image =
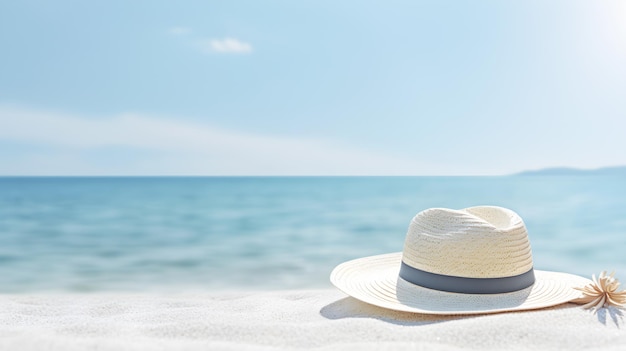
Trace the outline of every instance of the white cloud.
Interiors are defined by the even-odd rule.
[[[168,29],[169,34],[179,37],[187,37],[186,41],[190,39],[192,44],[195,44],[196,48],[204,52],[209,53],[232,54],[247,54],[253,51],[252,44],[244,42],[235,38],[228,37],[221,39],[206,39],[188,38],[194,31],[188,27],[176,26]]]
[[[171,34],[176,35],[186,35],[192,33],[192,29],[188,27],[183,27],[177,26],[179,27],[172,27],[167,31]]]
[[[102,118],[74,116],[0,105],[0,141],[29,146],[20,155],[8,160],[0,153],[0,174],[13,174],[36,175],[48,174],[93,175],[259,175],[398,175],[423,174],[429,167],[379,153],[360,150],[334,142],[313,139],[253,134],[218,128],[206,124],[133,114],[123,114]],[[125,160],[117,160],[115,155],[122,155]]]
[[[252,48],[251,44],[244,42],[234,38],[226,38],[222,39],[213,39],[201,41],[200,40],[199,44],[202,49],[207,52],[226,53],[244,54],[252,52]]]

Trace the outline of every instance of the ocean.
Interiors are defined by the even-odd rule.
[[[206,291],[329,288],[328,275],[337,264],[350,259],[371,255],[401,251],[409,222],[416,213],[430,207],[462,208],[479,205],[495,205],[510,208],[522,217],[528,229],[536,269],[561,271],[586,276],[605,270],[614,271],[626,282],[626,178],[617,176],[503,176],[497,177],[0,177],[0,293],[134,291]]]

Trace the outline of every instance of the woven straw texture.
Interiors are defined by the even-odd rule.
[[[522,219],[513,211],[499,207],[481,206],[458,210],[436,208],[423,211],[417,214],[410,223],[405,242],[403,260],[406,264],[421,270],[433,273],[463,277],[478,278],[494,278],[514,276],[527,272],[533,267],[531,248],[526,229]]]

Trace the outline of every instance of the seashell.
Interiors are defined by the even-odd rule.
[[[606,307],[613,306],[618,308],[622,308],[626,307],[626,290],[617,291],[620,284],[617,278],[614,277],[614,272],[609,275],[606,274],[606,271],[602,271],[596,280],[595,273],[592,277],[593,282],[581,288],[577,287],[573,289],[581,291],[584,296],[571,302],[585,305],[581,306],[585,309],[592,309],[594,312],[601,308]]]

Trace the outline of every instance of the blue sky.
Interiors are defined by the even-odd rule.
[[[315,1],[2,1],[0,10],[0,175],[465,175],[506,174],[528,169],[558,166],[588,168],[626,164],[626,1]]]

